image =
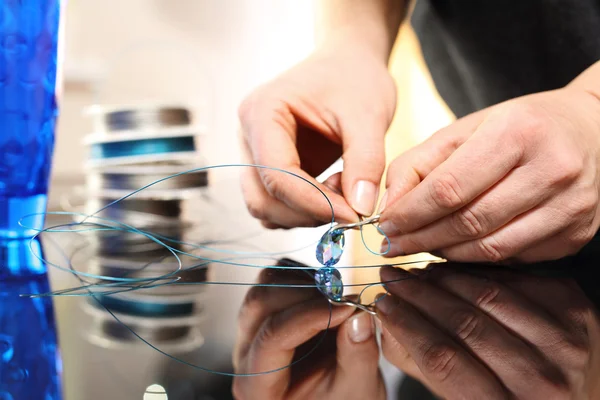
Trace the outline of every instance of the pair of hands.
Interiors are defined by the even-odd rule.
[[[382,281],[403,280],[387,284],[389,294],[377,303],[383,354],[392,364],[419,380],[444,399],[584,399],[600,397],[600,384],[597,379],[600,369],[600,322],[593,306],[573,281],[553,278],[543,278],[504,270],[437,264],[424,271],[409,272],[385,266],[381,272]],[[233,394],[239,400],[318,399],[386,399],[386,393],[378,367],[378,351],[372,319],[364,312],[355,314],[352,307],[333,307],[330,330],[325,338],[333,339],[324,343],[306,359],[291,367],[273,373],[251,377],[235,377]],[[252,373],[273,370],[287,365],[315,346],[329,320],[329,304],[317,290],[304,288],[254,287],[249,292],[240,315],[238,340],[234,360],[236,373]],[[295,270],[263,270],[260,283],[308,282]]]
[[[600,61],[563,89],[521,97],[483,110],[463,118],[434,134],[431,138],[391,162],[388,168],[386,190],[379,207],[382,212],[381,227],[391,239],[391,248],[386,257],[427,251],[455,261],[497,261],[513,259],[523,262],[557,259],[576,252],[594,236],[600,225],[599,201],[600,173],[600,97],[587,89],[588,76],[600,75]],[[364,48],[339,46],[323,47],[302,63],[255,91],[240,107],[244,149],[248,162],[284,169],[298,174],[323,188],[333,203],[337,220],[344,222],[356,221],[359,215],[369,215],[375,211],[379,185],[385,167],[384,136],[395,111],[395,86],[383,62]],[[331,220],[330,210],[316,190],[300,190],[299,184],[269,170],[247,170],[243,179],[244,196],[250,212],[270,228],[320,225]],[[344,161],[344,170],[321,184],[313,179],[341,156]]]

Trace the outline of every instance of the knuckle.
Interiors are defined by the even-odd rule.
[[[273,197],[280,200],[283,198],[284,190],[282,186],[281,177],[280,173],[272,170],[261,169],[260,173],[265,190]]]
[[[490,236],[477,241],[477,245],[482,256],[484,260],[493,263],[501,261],[508,257],[508,255],[502,247],[496,240],[496,239]]]
[[[498,306],[498,299],[502,290],[498,286],[492,285],[488,285],[482,289],[480,294],[475,298],[475,305],[479,308],[487,312],[491,311]]]
[[[595,235],[595,231],[592,227],[588,226],[589,227],[583,227],[574,231],[569,238],[569,254],[575,254],[583,247],[593,239]]]
[[[589,223],[591,224],[595,211],[598,206],[598,193],[594,191],[588,192],[584,194],[581,194],[572,199],[571,203],[569,207],[569,217],[573,218],[582,219],[588,218],[590,219]]]
[[[443,209],[455,209],[464,203],[461,196],[461,189],[455,176],[450,173],[446,173],[446,174],[434,180],[430,186],[430,196],[435,205]]]
[[[252,114],[255,109],[262,103],[260,100],[260,96],[257,96],[256,93],[252,93],[241,102],[238,108],[238,118],[242,123],[248,120],[248,119]]]
[[[514,102],[508,102],[498,111],[507,122],[506,127],[517,127],[517,129],[511,129],[507,132],[510,139],[522,149],[529,147],[532,143],[544,138],[547,131],[547,118],[544,111],[540,111],[538,107],[522,102],[518,103]]]
[[[258,87],[243,100],[238,107],[238,117],[242,124],[251,120],[258,110],[264,109],[272,102],[268,92],[270,86],[268,83]]]
[[[562,149],[558,149],[555,153],[553,159],[552,177],[550,182],[554,185],[562,185],[571,183],[577,180],[582,174],[584,170],[584,161],[582,157],[574,156],[571,152],[567,152]]]
[[[480,317],[473,312],[469,311],[460,311],[453,318],[455,327],[454,331],[457,337],[463,341],[471,343],[477,341],[480,336],[482,332],[483,326]]]
[[[565,364],[569,365],[574,372],[583,369],[587,366],[591,356],[591,353],[589,345],[586,341],[578,340],[571,337],[563,337],[560,341],[552,346],[554,354],[560,354],[562,360],[564,360]]]
[[[456,350],[446,345],[434,344],[427,348],[422,357],[422,368],[425,375],[436,381],[441,382],[447,381],[451,376],[456,364],[456,358],[457,354]]]
[[[479,237],[487,233],[486,223],[481,215],[477,215],[473,210],[466,208],[458,211],[452,215],[452,225],[459,236],[474,238]]]
[[[264,198],[260,197],[258,198],[251,198],[253,199],[246,198],[246,205],[247,209],[251,216],[257,219],[262,220],[267,219],[267,211],[266,202]]]
[[[276,333],[276,326],[273,315],[266,318],[258,332],[255,339],[255,343],[258,348],[265,348],[276,342],[277,342]]]

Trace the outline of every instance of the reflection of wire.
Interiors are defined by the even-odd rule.
[[[163,181],[186,174],[212,169],[223,168],[242,167],[272,170],[298,179],[308,184],[322,195],[331,212],[330,226],[334,226],[335,217],[332,203],[325,193],[315,184],[302,176],[281,169],[251,164],[231,164],[205,167],[177,173],[157,180],[111,202],[90,214],[74,212],[53,212],[33,214],[24,217],[19,223],[26,228],[24,221],[33,216],[46,215],[69,215],[78,221],[38,230],[32,241],[40,234],[64,232],[74,233],[95,232],[125,232],[144,237],[162,247],[169,252],[164,258],[173,256],[176,261],[170,270],[161,275],[146,277],[130,277],[126,274],[115,276],[100,275],[77,270],[73,265],[72,258],[62,253],[68,266],[62,266],[45,259],[30,246],[33,255],[41,261],[56,268],[73,274],[80,281],[80,286],[29,296],[86,296],[91,297],[130,333],[153,349],[174,360],[203,371],[230,376],[238,375],[226,372],[216,371],[184,361],[168,354],[143,338],[124,322],[99,299],[99,295],[108,296],[120,293],[155,288],[167,285],[207,285],[252,286],[298,288],[313,288],[318,287],[316,283],[308,284],[291,284],[283,283],[261,284],[241,282],[181,282],[181,273],[199,268],[207,268],[209,264],[221,264],[235,267],[314,270],[309,266],[271,265],[256,263],[240,262],[240,259],[260,259],[273,261],[275,255],[281,255],[281,252],[244,252],[217,248],[209,242],[202,244],[184,242],[137,228],[130,224],[97,215],[112,206],[146,189]],[[240,375],[252,376],[275,372],[289,367],[307,358],[322,343],[331,323],[333,305],[329,304],[329,316],[327,326],[322,335],[311,350],[289,365],[268,371],[260,371]],[[230,255],[225,258],[212,258],[179,249],[183,245],[191,249]],[[361,293],[368,287],[384,284],[386,282],[371,282],[367,283],[344,285],[349,287],[356,286],[366,286]],[[181,256],[197,260],[193,266],[184,267]],[[382,265],[337,266],[337,268],[377,268]],[[436,259],[395,264],[403,265],[437,261]],[[140,271],[147,268],[152,262],[141,267]]]

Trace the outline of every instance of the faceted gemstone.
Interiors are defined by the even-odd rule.
[[[339,261],[342,255],[345,242],[344,234],[342,230],[334,229],[330,229],[321,238],[316,249],[316,258],[321,264],[327,267],[334,265]]]
[[[335,301],[340,301],[342,297],[343,293],[343,285],[340,272],[336,268],[328,267],[321,267],[315,274],[315,282],[318,289],[326,296],[331,299]]]

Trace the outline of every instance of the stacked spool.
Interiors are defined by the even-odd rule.
[[[193,127],[190,110],[180,106],[114,107],[93,106],[88,111],[93,123],[93,133],[87,136],[84,141],[89,150],[89,157],[87,165],[85,214],[91,214],[114,201],[156,181],[199,167],[197,142],[204,133],[201,128]],[[109,207],[97,216],[118,221],[144,231],[180,241],[186,224],[182,217],[182,202],[187,199],[199,198],[208,186],[208,172],[197,171],[174,177],[151,186],[136,194]],[[136,253],[162,250],[162,246],[139,233],[108,232],[97,235],[99,253],[116,252]]]
[[[123,197],[156,181],[200,167],[198,142],[204,133],[201,128],[193,126],[191,113],[187,108],[178,106],[126,107],[93,106],[88,111],[93,123],[93,132],[83,140],[89,151],[87,166],[84,214],[89,215]],[[155,340],[186,345],[201,343],[201,336],[197,330],[201,309],[198,304],[198,286],[159,287],[100,297],[101,301],[123,320]],[[110,206],[96,215],[150,233],[156,237],[171,239],[170,246],[180,248],[177,242],[185,240],[185,232],[189,224],[183,218],[183,201],[199,200],[209,185],[208,171],[194,171],[164,180]],[[160,244],[139,232],[112,230],[92,231],[92,240],[95,245],[96,257],[89,271],[94,274],[109,276],[125,276],[129,278],[150,278],[170,273],[178,268],[170,253]],[[88,309],[94,317],[92,337],[104,344],[131,341],[126,330],[91,300]],[[177,279],[206,281],[207,266],[199,273],[181,275]]]

